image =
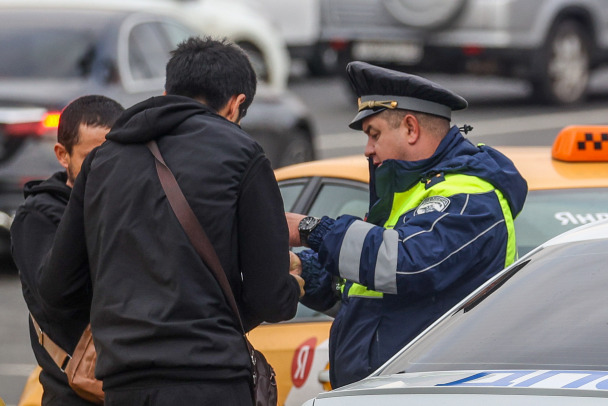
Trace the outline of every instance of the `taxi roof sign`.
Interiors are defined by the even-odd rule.
[[[572,162],[595,162],[608,161],[608,126],[589,126],[569,126],[564,128],[560,131],[553,144],[552,153],[552,157],[558,160]]]

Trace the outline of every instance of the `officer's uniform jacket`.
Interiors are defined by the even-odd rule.
[[[428,159],[415,162],[387,160],[377,169],[370,165],[370,210],[366,221],[346,214],[334,220],[325,217],[308,238],[311,250],[300,253],[307,290],[302,303],[318,310],[328,310],[337,300],[335,279],[342,280],[337,289],[343,303],[333,323],[330,338],[330,374],[333,387],[339,387],[363,378],[372,372],[435,320],[494,274],[513,262],[517,256],[513,220],[521,210],[527,193],[527,185],[510,160],[494,149],[484,146],[475,146],[463,137],[457,127],[453,127],[441,143],[434,155]]]

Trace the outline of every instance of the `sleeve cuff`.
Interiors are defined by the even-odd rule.
[[[321,245],[323,239],[327,233],[333,226],[335,220],[328,217],[324,216],[308,237],[308,246],[317,253]]]

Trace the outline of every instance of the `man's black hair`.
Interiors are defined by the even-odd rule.
[[[111,128],[124,109],[119,103],[107,97],[99,95],[87,95],[76,99],[63,109],[61,115],[58,128],[58,143],[62,144],[70,155],[74,145],[78,143],[78,139],[80,124],[93,127],[104,127]]]
[[[220,40],[211,38],[190,37],[171,52],[172,56],[166,67],[166,80],[165,89],[167,94],[186,96],[202,101],[208,106],[217,111],[224,107],[231,97],[235,95],[243,94],[247,97],[240,107],[240,118],[244,116],[254,97],[256,90],[256,76],[248,57],[241,48],[225,39]]]

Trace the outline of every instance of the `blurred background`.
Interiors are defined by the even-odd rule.
[[[16,405],[25,380],[35,364],[27,331],[27,310],[22,298],[17,273],[10,261],[8,230],[14,210],[22,201],[21,187],[27,180],[47,177],[59,167],[51,148],[55,141],[58,114],[68,102],[83,94],[105,94],[128,106],[163,91],[165,64],[175,44],[190,35],[224,36],[244,47],[258,73],[261,87],[242,126],[263,145],[275,168],[303,161],[362,153],[366,140],[365,134],[348,129],[347,124],[355,114],[356,98],[346,80],[345,67],[350,60],[362,60],[424,76],[464,96],[470,103],[469,109],[453,114],[454,125],[470,124],[475,129],[467,135],[471,140],[492,145],[551,145],[559,129],[572,124],[608,124],[608,71],[603,64],[608,61],[608,9],[604,0],[425,0],[89,0],[0,0],[0,259],[0,397],[9,405]]]

